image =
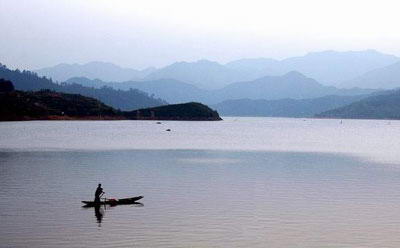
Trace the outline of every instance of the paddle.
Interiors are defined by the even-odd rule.
[[[106,197],[102,198],[104,199],[104,210],[106,210]],[[101,192],[103,193],[100,195],[100,199],[105,193],[106,192]]]

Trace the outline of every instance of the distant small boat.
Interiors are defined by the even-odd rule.
[[[107,199],[104,201],[99,202],[89,201],[81,201],[86,205],[83,207],[93,207],[101,205],[112,205],[110,206],[120,205],[137,204],[137,201],[143,198],[143,196],[138,196],[136,197],[127,198],[119,199]]]
[[[171,131],[171,129],[166,129],[166,131]]]
[[[160,122],[156,122],[156,124],[163,124]]]

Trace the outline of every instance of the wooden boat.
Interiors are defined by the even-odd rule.
[[[117,199],[107,199],[103,201],[98,202],[90,201],[81,201],[86,205],[83,207],[93,207],[101,205],[112,205],[110,206],[120,205],[137,204],[137,201],[143,198],[143,196],[138,196],[136,197],[127,198]]]

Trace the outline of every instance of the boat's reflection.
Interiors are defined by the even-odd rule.
[[[101,224],[106,211],[116,207],[119,205],[108,206],[110,205],[96,205],[98,206],[93,206],[94,210],[96,221],[97,222],[99,227],[101,227]],[[128,204],[124,204],[124,206],[129,205],[133,206],[134,207],[142,207],[145,205],[139,202],[133,202],[135,203]],[[93,207],[88,207],[84,206],[83,206],[84,209],[88,209]]]
[[[95,206],[94,208],[95,212],[95,216],[98,224],[99,224],[100,227],[101,225],[101,223],[105,212],[104,208],[99,205],[100,206]]]

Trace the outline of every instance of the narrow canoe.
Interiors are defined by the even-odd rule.
[[[143,196],[138,196],[136,197],[127,198],[119,199],[108,199],[104,201],[99,202],[99,203],[92,201],[83,201],[81,202],[85,204],[85,207],[92,207],[100,205],[113,205],[111,206],[117,205],[121,205],[134,204],[139,200],[143,198]]]

